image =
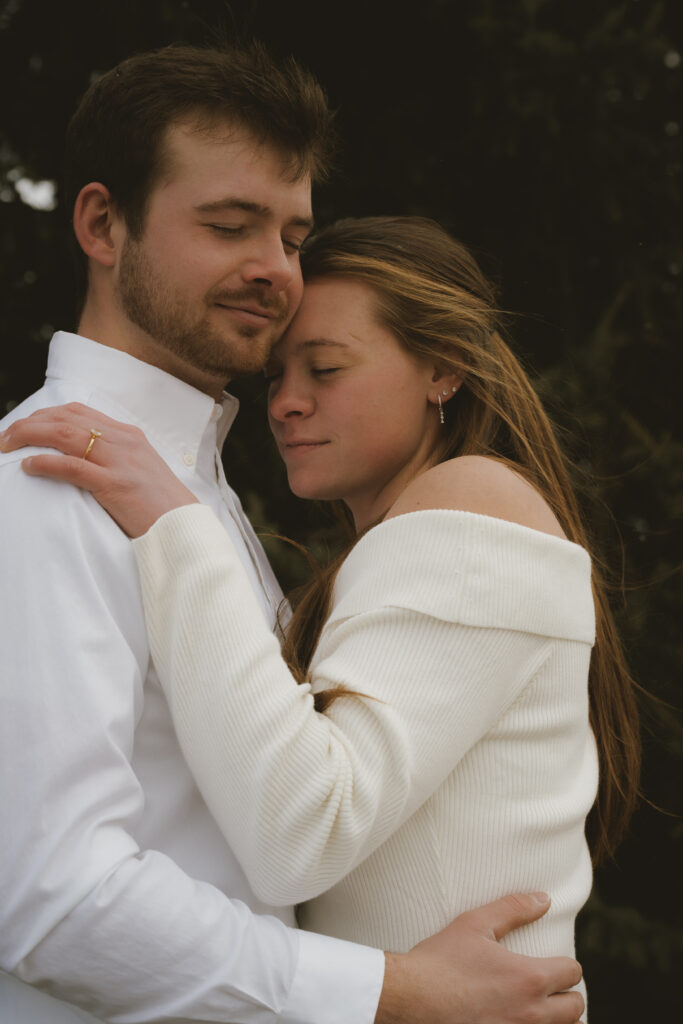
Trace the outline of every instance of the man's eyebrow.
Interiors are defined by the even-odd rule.
[[[238,210],[254,214],[260,217],[266,217],[272,214],[272,210],[269,206],[235,197],[229,197],[200,204],[195,207],[196,213],[209,214]],[[300,226],[312,231],[314,222],[312,217],[301,217],[295,216],[287,223],[293,226]]]

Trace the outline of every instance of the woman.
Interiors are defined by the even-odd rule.
[[[512,890],[546,888],[554,902],[545,919],[507,938],[508,946],[533,955],[572,954],[574,919],[590,890],[591,870],[583,826],[601,776],[590,841],[596,859],[614,850],[636,798],[638,744],[632,690],[603,590],[588,553],[586,538],[561,454],[536,394],[500,334],[492,291],[469,253],[433,223],[417,218],[373,218],[339,222],[308,244],[302,263],[307,282],[303,304],[268,365],[270,423],[296,495],[342,501],[357,533],[349,551],[310,586],[287,629],[283,652],[264,625],[238,560],[218,522],[175,478],[135,430],[82,407],[69,411],[69,437],[54,433],[54,409],[12,426],[7,444],[51,443],[73,457],[34,456],[25,468],[86,486],[136,541],[153,653],[183,748],[205,798],[259,896],[273,903],[299,902],[302,926],[398,951],[407,949],[463,910]]]

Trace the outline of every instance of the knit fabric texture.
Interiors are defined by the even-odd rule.
[[[199,787],[259,898],[271,903],[297,902],[302,927],[401,953],[448,923],[456,914],[510,892],[546,890],[553,906],[544,919],[505,938],[507,947],[533,955],[573,955],[575,916],[589,894],[592,873],[583,827],[597,787],[597,755],[588,722],[587,677],[595,627],[588,552],[573,543],[499,519],[452,510],[425,510],[390,519],[368,532],[350,552],[336,579],[331,612],[313,659],[310,684],[297,685],[286,668],[224,529],[206,506],[191,505],[166,514],[136,545],[153,656],[183,749]],[[312,692],[340,685],[358,694],[337,700],[324,715],[314,711]]]

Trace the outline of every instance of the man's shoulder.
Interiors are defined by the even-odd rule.
[[[16,420],[29,415],[30,413],[39,408],[57,404],[50,401],[47,395],[47,389],[45,385],[31,394],[5,414],[0,420],[0,431],[4,430],[8,427]]]
[[[19,451],[0,455],[0,563],[6,571],[24,571],[28,565],[51,563],[62,566],[63,572],[73,575],[77,563],[89,563],[91,572],[105,573],[113,579],[134,576],[134,558],[129,540],[114,521],[89,493],[62,481],[29,475],[22,469],[22,460],[29,454],[46,450],[27,447]]]
[[[30,415],[35,410],[57,404],[49,399],[48,389],[44,386],[27,397],[21,402],[10,410],[0,421],[0,432],[5,431],[13,422]],[[21,460],[38,449],[20,449],[9,453],[0,452],[0,472],[6,473],[10,467],[20,468]]]
[[[97,406],[99,404],[91,384],[84,381],[70,380],[55,378],[48,378],[41,387],[26,397],[9,411],[0,420],[0,430],[4,430],[16,420],[27,416],[38,409],[51,407],[70,402],[80,402]]]
[[[45,453],[46,448],[27,447],[8,452],[0,452],[0,530],[14,529],[16,536],[26,537],[27,528],[44,529],[51,533],[59,528],[69,510],[84,524],[92,520],[107,525],[112,522],[90,495],[68,484],[42,477],[30,476],[22,471],[22,461],[31,454]],[[78,393],[78,388],[64,386],[65,382],[49,382],[18,404],[0,422],[0,431],[7,429],[16,420],[28,416],[37,409],[51,407],[69,401],[81,401],[85,396]]]
[[[10,427],[15,421],[27,417],[37,410],[56,406],[71,402],[78,402],[96,407],[101,405],[91,386],[85,383],[56,379],[48,379],[41,388],[31,394],[8,412],[0,421],[0,432]],[[35,454],[44,449],[31,448],[27,447],[7,453],[0,452],[0,471],[11,466],[18,466],[24,458],[31,454]]]

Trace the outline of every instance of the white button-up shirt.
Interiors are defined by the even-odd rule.
[[[213,821],[184,761],[150,657],[134,557],[127,538],[88,493],[58,482],[26,476],[20,468],[28,449],[0,456],[0,666],[2,673],[2,856],[0,862],[0,967],[112,1021],[188,1020],[328,1024],[373,1021],[382,980],[381,952],[294,930],[292,908],[268,908],[256,900],[237,861]],[[218,514],[236,546],[268,621],[272,624],[282,595],[261,547],[223,473],[218,453],[237,411],[237,401],[227,395],[223,405],[155,367],[79,336],[59,332],[52,340],[45,386],[0,422],[0,428],[38,408],[76,400],[140,427],[181,480]]]

